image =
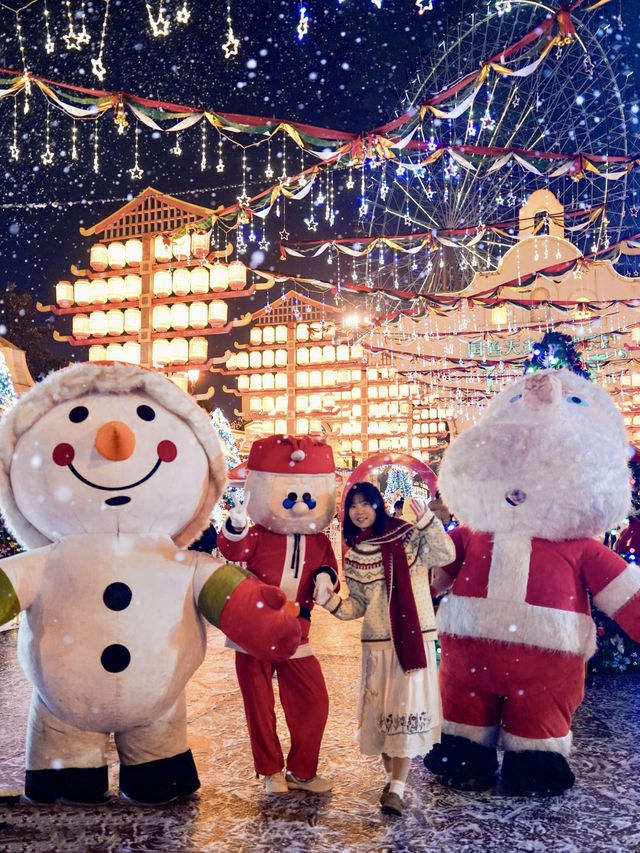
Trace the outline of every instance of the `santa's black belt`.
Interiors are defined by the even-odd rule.
[[[309,609],[301,606],[300,609],[298,616],[300,617],[310,621],[310,616],[311,614]]]

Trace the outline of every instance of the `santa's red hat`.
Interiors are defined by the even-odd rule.
[[[228,476],[232,480],[245,479],[247,471],[255,471],[279,474],[291,473],[296,474],[311,474],[334,473],[335,467],[332,451],[324,440],[305,436],[300,437],[278,434],[255,440],[250,449],[248,461],[229,472]]]

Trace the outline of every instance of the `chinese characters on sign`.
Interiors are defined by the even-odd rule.
[[[534,347],[539,341],[532,338],[523,339],[475,341],[467,343],[466,357],[472,359],[505,359],[530,355]],[[617,335],[613,333],[588,336],[576,342],[586,347],[582,354],[583,360],[588,367],[596,368],[614,358],[624,360],[629,359],[629,354],[625,348],[616,348]]]

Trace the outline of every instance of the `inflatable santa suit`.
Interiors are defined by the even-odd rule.
[[[34,686],[28,725],[26,761],[26,797],[34,801],[106,802],[108,736],[113,732],[120,761],[120,794],[132,801],[156,803],[194,792],[200,785],[186,736],[185,685],[205,654],[205,618],[253,653],[272,659],[287,658],[296,650],[300,633],[296,621],[283,611],[284,595],[236,566],[222,564],[208,555],[184,549],[202,530],[223,487],[225,466],[217,437],[205,412],[171,382],[154,372],[123,364],[81,364],[50,375],[23,395],[0,422],[0,501],[3,513],[18,541],[30,549],[0,562],[0,623],[22,611],[18,640],[18,658]]]
[[[504,789],[513,793],[559,793],[575,782],[566,758],[570,751],[572,715],[583,697],[584,663],[595,652],[595,627],[590,615],[588,591],[596,604],[636,640],[640,640],[640,572],[594,538],[621,520],[629,508],[630,493],[625,433],[621,415],[602,388],[567,370],[546,370],[526,375],[494,397],[477,425],[459,435],[444,455],[438,483],[445,503],[464,525],[452,531],[458,556],[437,578],[435,593],[453,587],[438,607],[437,624],[442,650],[440,672],[444,719],[442,741],[425,759],[425,765],[449,785],[482,788],[491,786],[497,766],[497,745],[505,749],[501,772]]]
[[[253,442],[246,466],[238,466],[245,479],[246,506],[233,508],[218,538],[218,547],[225,558],[241,561],[263,582],[280,588],[286,595],[291,612],[297,615],[302,637],[298,650],[288,660],[274,663],[244,647],[236,652],[236,670],[243,697],[256,772],[265,776],[265,788],[270,793],[284,793],[290,788],[319,792],[330,791],[330,783],[316,775],[319,751],[328,712],[328,696],[320,666],[308,643],[310,621],[315,583],[323,584],[333,590],[337,589],[337,563],[330,541],[323,531],[333,516],[335,508],[335,469],[331,449],[324,442],[308,437],[276,435]],[[291,738],[286,779],[283,772],[284,758],[277,734],[272,681],[274,669],[278,676],[279,692]],[[247,522],[247,512],[255,523],[250,527]]]

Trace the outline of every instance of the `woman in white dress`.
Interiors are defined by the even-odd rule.
[[[350,596],[344,599],[334,592],[327,575],[318,575],[315,600],[338,618],[348,620],[363,617],[361,636],[363,653],[358,713],[358,737],[361,753],[368,755],[381,755],[388,778],[380,800],[383,813],[401,815],[403,808],[403,796],[411,758],[426,754],[440,739],[441,713],[435,649],[435,620],[429,581],[429,567],[448,565],[455,557],[454,545],[441,524],[424,502],[413,500],[411,506],[417,520],[414,525],[387,515],[381,493],[369,482],[353,484],[346,496],[342,534],[349,548],[345,557],[345,576]]]

